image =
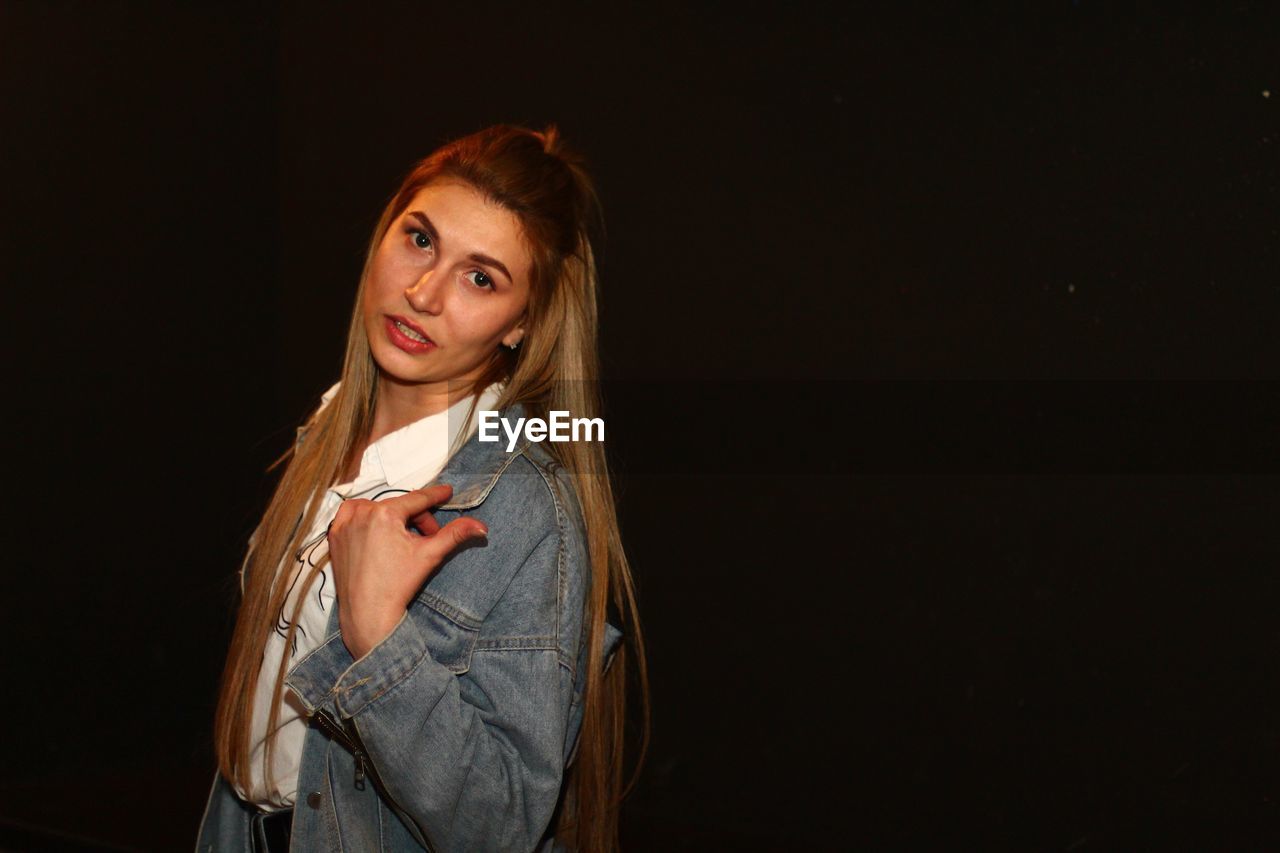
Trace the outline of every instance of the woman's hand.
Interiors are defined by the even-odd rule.
[[[329,528],[328,543],[339,610],[339,626],[345,644],[353,657],[359,659],[393,631],[420,588],[460,544],[487,535],[487,527],[476,519],[459,518],[440,528],[428,509],[446,501],[452,495],[452,486],[441,484],[383,501],[355,499],[342,502]],[[424,533],[420,536],[407,529],[410,522]]]

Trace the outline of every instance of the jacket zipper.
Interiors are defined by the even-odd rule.
[[[369,775],[380,795],[406,824],[417,827],[428,850],[434,852],[435,848],[427,837],[424,829],[416,824],[389,795],[374,765],[367,761],[367,756],[354,725],[347,730],[325,709],[317,709],[312,715],[319,728],[350,751],[355,759],[355,787],[359,790],[365,790],[365,777]]]
[[[339,724],[326,710],[319,709],[312,715],[318,725],[330,738],[339,742],[351,752],[355,760],[355,787],[359,790],[365,790],[366,765],[366,757],[363,749]]]

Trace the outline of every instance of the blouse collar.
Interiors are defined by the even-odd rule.
[[[474,416],[468,424],[467,414],[474,396],[467,396],[444,411],[427,416],[388,433],[369,445],[362,455],[359,472],[354,481],[333,486],[331,490],[343,498],[358,496],[379,486],[388,488],[409,490],[421,488],[447,464],[450,447],[464,429],[474,430],[480,411],[492,410],[503,388],[496,382],[481,393]],[[336,393],[336,384],[322,399],[326,402]]]

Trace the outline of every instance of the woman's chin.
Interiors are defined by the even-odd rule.
[[[433,377],[416,373],[409,373],[402,370],[389,370],[379,365],[379,377],[381,381],[397,385],[419,385],[428,384],[439,381]]]

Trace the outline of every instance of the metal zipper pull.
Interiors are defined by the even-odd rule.
[[[334,740],[345,746],[352,755],[355,761],[354,784],[358,790],[365,790],[366,768],[366,756],[361,746],[352,735],[347,732],[326,710],[319,709],[313,715],[319,727]]]
[[[354,784],[357,790],[365,791],[366,765],[366,755],[353,719],[348,721],[346,732],[351,744],[351,749],[355,762]]]
[[[354,752],[355,764],[355,769],[354,784],[357,790],[365,791],[365,779],[366,775],[365,758],[363,751],[358,751]]]

